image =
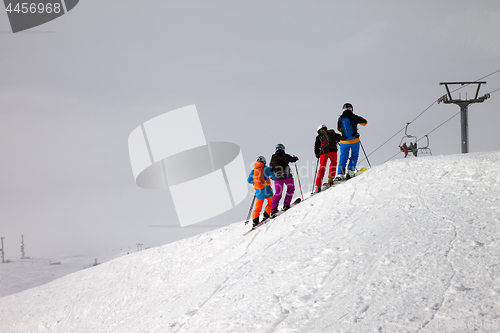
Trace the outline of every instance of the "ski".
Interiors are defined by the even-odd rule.
[[[284,213],[302,201],[301,198],[297,198],[295,201],[290,204],[290,208],[286,210],[282,210],[272,215],[268,218],[260,222],[260,223],[253,227],[242,236],[245,236],[256,229],[257,229],[261,226],[266,224],[271,220]]]
[[[340,184],[345,182],[353,178],[358,176],[367,170],[367,168],[365,167],[360,168],[362,169],[356,170],[354,175],[347,179],[338,180],[334,180],[333,184],[329,187],[333,187]]]
[[[358,176],[367,170],[367,168],[366,167],[362,167],[361,169],[355,171],[355,174],[348,179],[344,179],[340,180],[336,178],[335,179],[331,185],[328,185],[328,183],[324,183],[322,186],[322,191],[332,188],[349,180],[357,176]]]
[[[267,223],[271,218],[270,217],[262,221],[258,224],[255,226],[254,226],[248,231],[244,234],[242,235],[245,236],[249,233],[253,231],[263,225]]]
[[[286,210],[282,210],[277,212],[277,213],[271,215],[271,219],[273,219],[284,213],[302,201],[301,198],[297,198],[295,201],[290,204],[290,208]]]

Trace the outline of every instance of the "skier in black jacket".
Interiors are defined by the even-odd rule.
[[[278,144],[275,149],[275,154],[272,155],[270,164],[269,166],[275,175],[274,184],[275,188],[275,192],[272,203],[271,214],[276,214],[278,211],[278,207],[285,185],[287,188],[285,199],[284,198],[283,210],[286,210],[290,208],[291,200],[294,193],[294,180],[290,171],[289,163],[295,163],[299,158],[285,153],[285,146],[282,144]]]
[[[335,177],[337,162],[337,143],[342,137],[332,129],[328,130],[326,125],[320,125],[317,129],[318,134],[315,141],[315,145],[314,149],[316,158],[319,158],[319,166],[315,184],[316,192],[320,192],[323,179],[328,161],[330,161],[330,165],[328,175],[328,184],[331,185]]]

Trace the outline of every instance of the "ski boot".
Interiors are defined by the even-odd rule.
[[[347,169],[343,168],[341,169],[341,173],[338,174],[336,178],[337,181],[342,181],[346,179],[345,174],[346,176],[346,170]]]
[[[266,212],[264,212],[263,217],[262,223],[265,223],[263,222],[270,218],[270,215]]]
[[[328,186],[331,187],[332,186],[334,182],[334,178],[328,178]]]
[[[253,228],[255,228],[258,224],[259,226],[259,217],[258,217],[254,219],[253,220]]]

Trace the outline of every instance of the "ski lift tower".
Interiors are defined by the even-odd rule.
[[[1,237],[1,250],[0,248],[2,259],[2,263],[5,263],[4,253],[4,249],[3,244],[4,237]]]
[[[483,96],[478,98],[479,91],[481,84],[485,84],[487,83],[484,81],[477,82],[443,82],[439,85],[445,85],[446,90],[447,94],[438,99],[438,103],[442,102],[446,104],[451,104],[451,103],[459,105],[461,110],[461,153],[469,153],[468,125],[468,108],[469,104],[477,103],[481,103],[491,96],[490,94],[486,94]],[[456,84],[467,85],[476,84],[478,85],[474,99],[466,100],[456,99],[454,100],[451,95],[448,85],[453,85],[451,84]]]
[[[22,255],[21,259],[30,259],[30,257],[26,257],[25,255],[24,246],[24,235],[21,235],[22,239],[21,246],[21,251]]]

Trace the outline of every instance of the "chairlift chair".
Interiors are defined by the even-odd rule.
[[[420,152],[418,153],[429,154],[432,156],[431,148],[430,150],[429,145],[429,139],[428,135],[425,135],[427,141],[427,145],[423,147],[419,147],[418,149]]]
[[[410,123],[408,122],[405,128],[405,135],[401,140],[399,146],[400,150],[405,153],[405,157],[406,159],[409,150],[412,150],[413,153],[413,151],[412,148],[418,151],[417,144],[417,137],[408,134],[407,131],[408,126]],[[410,144],[410,145],[413,144],[415,145],[412,147],[406,145],[406,141],[404,140],[407,138],[411,139]],[[414,154],[416,156],[415,151]]]

